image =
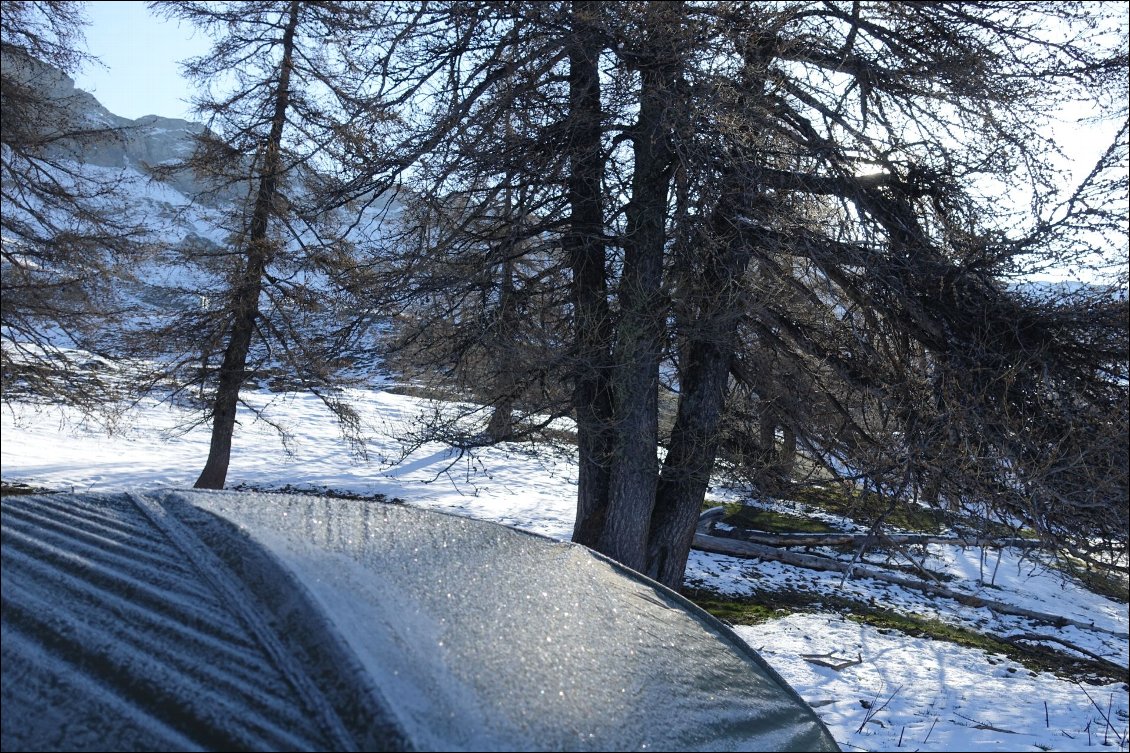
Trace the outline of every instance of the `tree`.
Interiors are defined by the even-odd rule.
[[[78,49],[82,41],[81,6],[64,2],[13,2],[2,5],[0,92],[0,184],[2,248],[0,323],[0,365],[5,400],[24,393],[94,411],[104,406],[114,390],[97,368],[101,329],[121,311],[113,282],[126,276],[125,269],[140,251],[144,230],[119,207],[119,181],[83,168],[80,154],[90,143],[116,138],[117,128],[88,119],[89,96],[75,90],[68,76],[88,59]]]
[[[359,183],[358,192],[378,193],[396,180],[395,198],[405,209],[394,235],[373,260],[367,284],[373,307],[396,319],[387,343],[387,361],[414,385],[455,390],[475,403],[449,404],[416,433],[420,441],[442,439],[466,450],[502,440],[525,440],[538,435],[571,409],[563,393],[567,335],[567,276],[559,249],[562,170],[559,91],[539,84],[556,73],[561,53],[553,6],[465,3],[433,3],[398,26],[400,43],[385,71],[385,82],[413,111],[387,159],[371,165],[369,179]]]
[[[714,236],[735,243],[781,281],[844,312],[829,322],[841,333],[814,352],[835,364],[859,397],[843,412],[854,426],[836,450],[858,462],[861,442],[888,448],[864,466],[869,477],[898,495],[920,490],[914,477],[929,461],[922,453],[944,430],[961,442],[980,439],[992,460],[974,469],[966,458],[952,499],[1043,497],[1011,476],[1018,468],[1033,468],[1059,437],[1076,434],[1080,423],[1100,428],[1124,398],[1125,330],[1114,325],[1125,301],[1091,302],[1091,315],[1022,298],[1005,287],[1005,276],[1024,255],[1050,246],[1055,235],[1038,219],[1027,234],[1008,239],[999,229],[1000,216],[977,198],[977,172],[1030,181],[1041,201],[1056,192],[1044,142],[1036,131],[1040,109],[1064,87],[1101,98],[1120,55],[1074,44],[1043,43],[1032,32],[1050,21],[1080,23],[1074,12],[1008,15],[1003,7],[856,5],[745,8],[723,16],[736,34],[733,57],[754,68],[753,75],[731,75],[740,87],[736,102],[755,84],[739,122],[768,143],[721,133],[730,145],[726,170],[741,170],[740,182],[723,191],[712,213],[737,203]],[[761,340],[778,356],[811,352],[820,340],[789,322],[791,312],[766,301],[747,313],[717,297],[698,297],[693,340],[704,355],[724,340],[710,323],[725,321],[724,334],[732,333],[738,314],[755,317]],[[1099,526],[1090,514],[1070,542],[1123,527],[1126,476],[1117,463],[1099,462],[1113,484],[1105,486],[1102,506],[1085,486],[1059,490],[1039,512],[1015,502],[995,506],[1044,531],[1049,518],[1073,518],[1103,506],[1112,514]],[[669,506],[659,496],[652,523],[652,551],[685,553],[706,479],[700,472],[696,489]],[[917,410],[930,391],[923,381],[955,386],[930,422]],[[696,474],[674,449],[680,432],[677,422],[663,469],[675,479]],[[1118,212],[1107,201],[1076,213],[1067,225],[1090,217],[1096,232]],[[818,224],[781,213],[782,201],[825,207]],[[1048,403],[1075,406],[1052,430],[1038,430]],[[648,570],[672,585],[681,581],[682,561],[667,570],[653,555]],[[712,254],[702,255],[698,274],[721,290]],[[797,279],[788,258],[811,264],[807,279]],[[1090,451],[1096,459],[1112,448],[1110,433],[1101,431],[1106,441]],[[743,146],[762,159],[735,161]],[[709,435],[701,432],[688,445],[700,449]],[[695,394],[693,380],[683,386],[682,401]],[[1005,44],[1022,46],[1025,54],[1015,59]],[[1016,378],[1031,369],[1050,379]],[[691,357],[690,376],[707,358]],[[854,314],[860,322],[845,329],[843,319]],[[710,404],[717,406],[721,389],[713,387]],[[767,145],[777,164],[763,160]],[[1064,457],[1079,462],[1079,447]],[[881,168],[861,175],[864,164]],[[1059,526],[1057,543],[1070,526]]]
[[[193,259],[220,287],[207,293],[208,308],[189,314],[194,356],[168,361],[176,385],[206,384],[211,390],[207,418],[213,426],[208,461],[195,484],[199,488],[222,488],[226,479],[241,388],[252,378],[273,366],[291,387],[315,390],[348,423],[356,418],[334,392],[335,371],[357,302],[349,296],[348,272],[353,264],[353,240],[347,236],[358,215],[326,211],[363,156],[376,145],[386,114],[374,95],[362,34],[379,28],[382,8],[361,3],[292,2],[157,4],[162,14],[187,20],[217,38],[210,54],[188,62],[186,69],[205,89],[197,105],[209,125],[191,159],[169,170],[192,169],[230,202],[231,210],[223,222],[227,247],[196,249]],[[183,340],[185,323],[182,318],[163,330],[165,335]]]
[[[505,29],[540,28],[543,45],[521,49],[551,65],[542,79],[524,79],[528,101],[555,120],[566,160],[535,183],[569,212],[558,236],[572,279],[573,344],[569,358],[580,465],[576,538],[677,588],[719,445],[728,396],[739,388],[755,399],[762,461],[780,426],[783,457],[794,442],[833,471],[863,477],[895,498],[989,499],[994,514],[1015,516],[1059,537],[1076,522],[1074,540],[1117,531],[1126,506],[1105,504],[1112,514],[1100,521],[1098,498],[1047,486],[1036,508],[1022,502],[1053,475],[1038,471],[1049,450],[1081,469],[1093,459],[1114,482],[1103,494],[1125,488],[1125,474],[1104,448],[1121,434],[1101,417],[1125,413],[1125,334],[1116,324],[1126,303],[1096,295],[1070,306],[1024,299],[1008,282],[1036,264],[1079,257],[1081,241],[1098,251],[1125,222],[1115,176],[1122,140],[1071,197],[1063,195],[1042,125],[1049,102],[1077,97],[1111,106],[1111,85],[1125,87],[1125,55],[1116,38],[1125,21],[1088,7],[998,4],[928,5],[841,3],[745,4],[577,3],[507,7]],[[495,85],[512,72],[499,58],[456,86],[485,102],[509,102]],[[498,151],[470,166],[434,155],[438,175],[473,182],[502,162]],[[660,433],[658,394],[664,362],[672,365],[678,405],[669,437]],[[985,196],[999,185],[1033,198],[1030,209]],[[1067,435],[1108,437],[1102,447],[1062,442]],[[1074,407],[1055,413],[1071,429],[1046,422],[1048,404]],[[1089,27],[1112,27],[1116,37],[1085,38]],[[789,392],[798,386],[817,398],[806,407]],[[938,477],[944,467],[961,467],[960,482]],[[1068,30],[1066,41],[1043,32],[1051,26]]]
[[[401,227],[408,241],[405,255],[394,262],[383,261],[404,301],[395,307],[386,303],[381,308],[397,311],[396,327],[386,344],[386,361],[414,384],[438,391],[458,390],[476,402],[461,406],[462,420],[455,421],[450,408],[436,425],[421,431],[422,439],[440,439],[464,447],[528,438],[568,409],[559,380],[563,330],[567,328],[565,305],[560,291],[565,287],[564,272],[553,248],[541,231],[542,221],[528,213],[529,198],[522,186],[500,186],[460,195],[448,195],[437,200],[409,199]],[[489,411],[485,431],[472,417]]]

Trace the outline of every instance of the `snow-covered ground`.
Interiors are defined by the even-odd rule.
[[[772,665],[815,709],[844,750],[999,751],[1126,749],[1127,691],[1123,683],[1101,687],[1078,685],[1044,673],[1034,673],[1007,659],[945,642],[889,633],[830,614],[795,614],[764,625],[736,627],[736,631]],[[827,655],[827,659],[863,660],[840,670],[810,662],[803,655]]]
[[[816,612],[736,628],[819,712],[840,744],[847,750],[1126,750],[1130,700],[1127,684],[1083,685],[1047,673],[1034,673],[1002,656],[862,625],[830,612]],[[443,445],[426,445],[405,456],[400,441],[409,434],[414,419],[432,410],[424,401],[387,392],[358,390],[349,394],[364,420],[368,456],[359,458],[316,396],[249,393],[246,399],[289,433],[285,446],[274,427],[246,412],[238,429],[228,483],[266,488],[296,487],[388,495],[412,504],[495,521],[563,539],[572,531],[577,464],[567,449],[533,453],[528,445],[504,445],[464,456]],[[734,595],[801,589],[831,596],[843,596],[997,635],[1041,634],[1052,649],[1070,651],[1060,640],[1125,667],[1130,659],[1126,607],[1077,587],[1056,571],[1012,551],[1003,554],[992,586],[979,585],[982,551],[931,545],[927,554],[929,567],[958,577],[948,587],[1083,623],[1062,628],[973,608],[892,585],[771,563],[693,552],[687,579],[696,586]],[[147,400],[126,416],[111,435],[62,408],[14,403],[2,407],[2,471],[4,481],[70,491],[175,488],[191,487],[207,455],[208,433],[204,427],[189,428],[194,414],[176,407]],[[717,499],[732,497],[732,492],[718,490]]]

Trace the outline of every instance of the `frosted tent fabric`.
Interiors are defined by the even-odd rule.
[[[806,704],[728,629],[675,594],[585,549],[493,524],[400,506],[325,498],[243,493],[172,492],[156,494],[6,497],[3,501],[3,748],[255,748],[348,749],[835,750],[835,744]]]
[[[342,732],[349,706],[341,713],[319,698],[348,696],[366,690],[357,673],[338,668],[338,657],[313,654],[308,649],[325,631],[316,610],[284,569],[231,525],[183,504],[159,506],[152,499],[92,495],[3,498],[2,505],[2,744],[3,749],[126,750],[334,749],[364,731]],[[373,704],[368,717],[380,733],[374,739],[399,741],[379,705]],[[274,590],[258,587],[265,577]],[[176,506],[178,515],[160,513]]]

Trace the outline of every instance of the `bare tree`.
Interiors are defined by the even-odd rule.
[[[207,417],[213,427],[209,458],[195,486],[221,489],[227,474],[242,387],[254,376],[274,366],[291,388],[314,389],[348,423],[356,418],[333,390],[344,339],[354,332],[349,319],[361,305],[350,294],[349,273],[354,264],[354,234],[363,205],[342,209],[334,199],[368,152],[373,152],[386,117],[371,70],[381,48],[365,49],[366,42],[379,36],[384,7],[355,3],[293,2],[157,4],[161,13],[186,20],[216,36],[211,53],[188,62],[186,70],[204,89],[196,108],[207,117],[208,130],[201,136],[194,156],[169,170],[193,170],[230,208],[221,227],[227,235],[223,246],[189,250],[199,267],[212,275],[219,287],[207,292],[208,308],[191,314],[190,357],[166,360],[176,385],[202,384],[211,388]],[[183,319],[166,328],[165,334],[183,341]],[[336,215],[324,207],[338,205]]]
[[[1126,472],[1109,452],[1125,429],[1125,302],[1099,286],[1072,302],[1026,297],[1007,285],[1010,272],[1087,256],[1102,233],[1115,243],[1126,210],[1112,178],[1113,154],[1125,151],[1125,128],[1082,186],[1063,197],[1037,125],[1046,102],[1068,90],[1104,100],[1123,51],[1037,41],[1030,31],[1050,21],[1041,11],[1007,18],[1001,9],[862,7],[856,4],[776,14],[734,28],[770,30],[760,37],[779,96],[753,98],[748,117],[774,135],[773,153],[791,158],[745,174],[743,208],[730,225],[760,262],[757,271],[794,292],[768,301],[756,295],[742,314],[760,344],[761,364],[745,365],[746,384],[757,383],[761,402],[781,402],[773,377],[748,377],[751,370],[808,354],[823,361],[804,370],[827,385],[819,402],[836,407],[841,418],[822,426],[794,413],[786,423],[838,474],[855,473],[897,499],[938,498],[938,469],[948,469],[947,498],[956,505],[964,500],[1050,533],[1049,519],[1079,523],[1070,537],[1062,524],[1048,541],[1080,548],[1083,539],[1124,529]],[[1004,234],[998,208],[978,200],[974,177],[981,171],[1030,184],[1036,215],[1020,233]],[[1042,473],[1050,458],[1083,469],[1089,456],[1103,469],[1102,504],[1087,484],[1050,491],[1017,479]],[[818,224],[771,214],[784,198],[822,206]],[[806,30],[816,17],[842,29],[840,38],[786,39],[783,29]],[[800,326],[797,304],[807,299],[836,312],[814,326]],[[1008,86],[979,71],[985,65],[1007,69]],[[1007,39],[1024,46],[1025,55],[1015,60],[998,45]],[[943,94],[917,77],[945,72]],[[1097,438],[1086,452],[1068,436]],[[800,278],[789,258],[811,265]],[[1081,22],[1068,11],[1057,23]],[[1107,516],[1096,526],[1096,508]]]
[[[574,266],[578,322],[586,299],[610,329],[589,351],[593,380],[578,402],[582,479],[575,536],[677,587],[715,454],[718,425],[741,323],[761,339],[760,362],[745,361],[745,372],[805,370],[839,418],[821,427],[778,408],[762,410],[762,426],[780,426],[841,473],[848,458],[890,493],[913,499],[919,472],[940,460],[924,450],[948,436],[994,449],[964,458],[992,457],[955,496],[1025,497],[1009,474],[1047,453],[1065,435],[1110,437],[1088,453],[1116,483],[1104,486],[1103,506],[1090,493],[1076,503],[1060,492],[1036,511],[1016,502],[996,507],[1044,529],[1046,517],[1093,521],[1095,508],[1112,511],[1101,527],[1081,524],[1074,539],[1117,531],[1125,516],[1125,474],[1104,449],[1120,430],[1080,431],[1065,422],[1037,432],[1043,404],[1073,405],[1072,420],[1090,422],[1124,411],[1125,335],[1114,324],[1125,303],[1091,296],[1090,313],[1025,300],[1008,286],[1008,275],[1041,258],[1063,260],[1080,254],[1078,233],[1066,248],[1062,228],[1110,231],[1119,225],[1118,183],[1096,177],[1111,174],[1110,154],[1076,193],[1087,201],[1062,196],[1040,125],[1048,100],[1061,96],[1108,97],[1125,52],[1081,42],[1045,42],[1032,31],[1049,23],[1088,24],[1073,9],[878,5],[822,4],[666,7],[661,21],[641,5],[622,8],[638,23],[662,25],[650,36],[602,6],[574,6],[574,21],[596,15],[602,33],[573,48],[575,103],[600,102],[594,61],[613,54],[628,68],[641,63],[637,128],[658,127],[658,132],[626,132],[634,157],[584,169],[628,171],[620,185],[661,196],[660,218],[636,227],[648,200],[633,194],[625,212],[622,267],[596,252],[600,269],[587,278],[580,262]],[[661,234],[655,246],[671,265],[670,299],[681,328],[679,410],[657,486],[653,436],[656,327],[669,320],[666,307],[648,308],[659,284],[635,266],[650,228]],[[1036,213],[1020,233],[1006,234],[1003,207],[978,197],[981,173],[1028,187]],[[931,424],[917,412],[932,383],[954,388]],[[788,294],[773,300],[751,295],[745,281],[750,274],[774,279]],[[780,383],[779,379],[759,378],[761,403],[788,406]],[[789,300],[824,313],[822,327],[804,328]],[[601,497],[605,473],[611,490],[630,487],[638,508]],[[618,276],[614,308],[602,310],[606,277]],[[651,86],[661,93],[657,120],[645,106]],[[685,177],[668,201],[669,169]],[[576,334],[581,343],[601,329],[590,324]],[[584,211],[586,193],[574,193],[573,212]],[[607,194],[599,196],[587,193],[611,217]],[[680,191],[692,200],[680,216]],[[702,45],[679,50],[683,37]],[[636,436],[638,454],[623,453]]]
[[[420,429],[420,439],[440,438],[465,448],[534,436],[571,408],[563,397],[563,364],[566,358],[567,278],[560,247],[563,170],[560,122],[565,106],[560,85],[542,86],[555,78],[561,57],[559,9],[552,5],[481,3],[433,3],[402,25],[401,42],[385,72],[389,89],[402,92],[406,104],[430,92],[388,160],[371,166],[371,176],[361,190],[374,192],[398,175],[397,200],[406,207],[396,238],[374,259],[368,284],[374,304],[397,320],[387,344],[390,364],[417,387],[437,386],[447,397],[458,396],[474,401],[444,412],[448,419]]]
[[[118,137],[112,123],[91,121],[88,95],[75,90],[66,73],[72,73],[87,59],[79,50],[83,20],[79,5],[63,2],[13,2],[2,5],[0,109],[2,119],[0,165],[2,251],[0,321],[0,371],[5,399],[28,393],[47,400],[67,402],[89,412],[105,406],[114,390],[97,366],[101,329],[121,311],[113,282],[125,276],[129,261],[139,252],[143,231],[119,206],[119,181],[83,167],[81,154],[89,145]]]

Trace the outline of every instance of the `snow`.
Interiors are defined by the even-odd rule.
[[[874,601],[883,608],[932,619],[971,630],[1009,636],[1025,633],[1053,634],[1125,667],[1130,660],[1130,648],[1126,639],[1127,621],[1126,606],[1069,584],[1059,572],[1024,558],[1017,550],[1005,550],[995,586],[977,586],[975,580],[945,584],[955,590],[1031,610],[1094,624],[1097,630],[1083,630],[1071,625],[1051,629],[1025,617],[997,614],[985,608],[973,608],[949,599],[928,596],[922,592],[864,577],[845,581],[840,573],[811,571],[775,562],[759,562],[693,551],[688,565],[687,582],[736,596],[749,596],[765,592],[796,591]],[[925,564],[947,559],[976,558],[978,550],[932,544]]]
[[[1034,673],[1008,659],[938,641],[892,634],[836,616],[794,614],[765,625],[736,627],[736,631],[776,669],[816,710],[844,750],[928,750],[947,751],[1014,750],[1082,750],[1101,748],[1125,750],[1126,686],[1086,687],[1046,674]],[[796,657],[823,654],[863,661],[838,671]],[[1112,728],[1102,720],[1109,703]]]
[[[1126,683],[1084,685],[1046,673],[1035,674],[1003,657],[941,641],[910,637],[853,622],[828,609],[735,628],[816,710],[845,750],[1126,750],[1130,697]],[[564,540],[572,530],[576,488],[576,460],[565,448],[534,453],[528,444],[506,444],[464,455],[442,444],[426,444],[406,453],[404,443],[414,420],[433,411],[427,401],[379,390],[352,390],[346,395],[361,414],[366,444],[363,457],[348,443],[317,396],[247,392],[246,401],[262,412],[262,419],[244,408],[236,434],[228,486],[283,487],[388,495],[414,505],[502,523]],[[980,584],[982,550],[932,545],[925,552],[928,567],[955,577],[949,588],[1080,621],[1084,626],[1058,628],[1025,618],[997,614],[889,584],[769,563],[692,551],[686,580],[692,585],[735,595],[802,589],[819,596],[851,595],[891,609],[998,635],[1036,633],[1065,641],[1126,667],[1129,658],[1126,606],[1082,589],[1059,572],[1015,550],[1005,551],[997,568],[995,552],[986,552],[985,579],[996,573],[991,585]],[[14,402],[3,406],[1,456],[4,481],[70,491],[150,490],[191,487],[206,455],[209,435],[191,410],[147,399],[121,418],[109,437],[104,428],[65,408]],[[836,659],[859,662],[837,670],[811,663],[802,654],[830,654]],[[734,498],[734,491],[719,489],[711,498]],[[268,420],[286,429],[285,442]],[[1071,653],[1053,640],[1050,647]]]

